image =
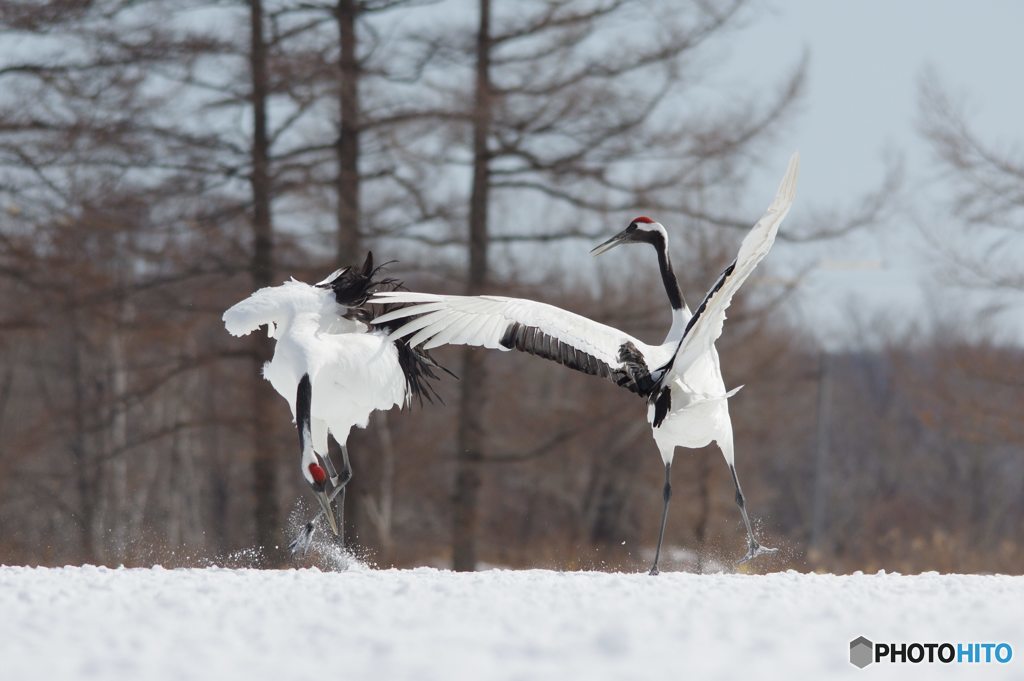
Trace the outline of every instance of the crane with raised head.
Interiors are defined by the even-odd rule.
[[[671,493],[671,469],[676,447],[699,448],[715,442],[727,462],[735,489],[735,498],[746,529],[748,549],[740,563],[776,550],[762,546],[754,535],[737,472],[728,399],[740,389],[726,390],[715,343],[720,336],[731,299],[773,246],[779,227],[794,201],[800,158],[794,153],[773,202],[742,241],[737,257],[726,267],[694,311],[686,305],[671,264],[667,232],[661,224],[645,216],[634,218],[626,229],[591,250],[595,256],[624,244],[649,244],[656,250],[660,272],[672,311],[672,324],[662,344],[650,346],[622,331],[543,302],[499,296],[459,296],[404,292],[381,292],[370,300],[407,305],[376,318],[376,324],[408,320],[390,336],[407,340],[411,347],[434,348],[445,344],[474,346],[529,353],[584,373],[603,377],[647,400],[647,417],[664,465],[663,507],[657,547],[650,574],[657,575]]]

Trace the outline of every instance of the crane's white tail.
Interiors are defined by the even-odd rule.
[[[223,314],[222,319],[228,332],[234,336],[245,336],[263,325],[268,325],[268,332],[273,335],[274,325],[280,322],[282,315],[279,287],[267,287],[256,291],[247,298],[234,305]]]

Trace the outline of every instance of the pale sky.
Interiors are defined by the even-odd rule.
[[[946,310],[962,304],[976,310],[989,301],[985,297],[960,295],[937,285],[929,276],[934,258],[914,224],[914,216],[934,229],[955,234],[929,148],[916,131],[918,79],[926,67],[934,70],[951,94],[964,99],[974,128],[987,142],[1024,150],[1024,92],[1020,67],[1024,66],[1024,3],[1007,0],[980,2],[884,2],[877,0],[776,0],[760,6],[751,25],[732,41],[727,77],[739,82],[773,82],[808,49],[810,58],[808,86],[801,112],[781,137],[776,150],[756,172],[751,188],[754,212],[771,196],[791,149],[800,149],[803,161],[798,201],[791,216],[799,220],[799,202],[847,205],[881,181],[887,155],[898,154],[904,158],[904,211],[893,214],[885,226],[822,248],[821,257],[831,260],[833,269],[815,272],[801,292],[798,305],[807,317],[826,326],[842,326],[848,300],[871,316],[874,312],[892,310],[899,319],[924,319],[924,307],[933,303]],[[1024,300],[992,322],[1006,338],[1024,339]],[[778,263],[807,256],[807,251],[781,244],[771,257]],[[834,270],[837,259],[853,266],[877,263],[881,269]]]
[[[888,158],[902,158],[904,170],[900,207],[879,227],[842,240],[811,247],[780,242],[764,266],[773,277],[785,279],[809,262],[824,262],[803,284],[789,309],[819,330],[821,340],[849,343],[849,310],[854,307],[866,321],[884,313],[892,316],[894,324],[927,320],[934,309],[970,328],[978,328],[977,312],[990,303],[989,296],[965,295],[939,284],[933,275],[935,259],[919,229],[960,239],[959,225],[951,219],[930,150],[916,130],[918,82],[925,69],[932,68],[952,94],[965,100],[975,130],[992,145],[1016,146],[1024,159],[1024,88],[1020,71],[1024,63],[1024,2],[1010,1],[756,0],[748,14],[749,26],[715,43],[722,67],[702,85],[706,93],[771,92],[806,51],[809,56],[808,81],[802,106],[756,169],[742,208],[754,221],[770,200],[792,150],[801,151],[802,165],[797,201],[788,223],[799,224],[802,207],[850,206],[882,181]],[[1024,340],[1024,302],[1003,297],[1009,308],[990,323],[1005,340]],[[581,272],[599,272],[579,243],[571,243],[572,253],[580,252]],[[467,13],[473,12],[471,0],[461,0]],[[685,291],[691,300],[704,291]],[[1022,239],[1020,263],[1024,263],[1024,235]]]

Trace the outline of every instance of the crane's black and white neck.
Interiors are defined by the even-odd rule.
[[[591,250],[592,255],[596,256],[606,253],[619,245],[634,244],[647,244],[653,247],[656,253],[660,275],[672,313],[672,325],[665,339],[676,341],[682,338],[686,323],[691,316],[690,310],[686,303],[672,265],[667,232],[663,225],[646,216],[638,216],[632,220],[626,229]]]

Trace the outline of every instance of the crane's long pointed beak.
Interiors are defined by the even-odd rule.
[[[340,534],[339,528],[337,522],[334,512],[331,506],[331,499],[326,492],[321,491],[316,493],[316,497],[322,508],[324,514],[332,531],[336,536]]]
[[[592,256],[598,256],[610,250],[623,243],[624,235],[626,233],[619,233],[606,241],[593,248],[590,252]]]

